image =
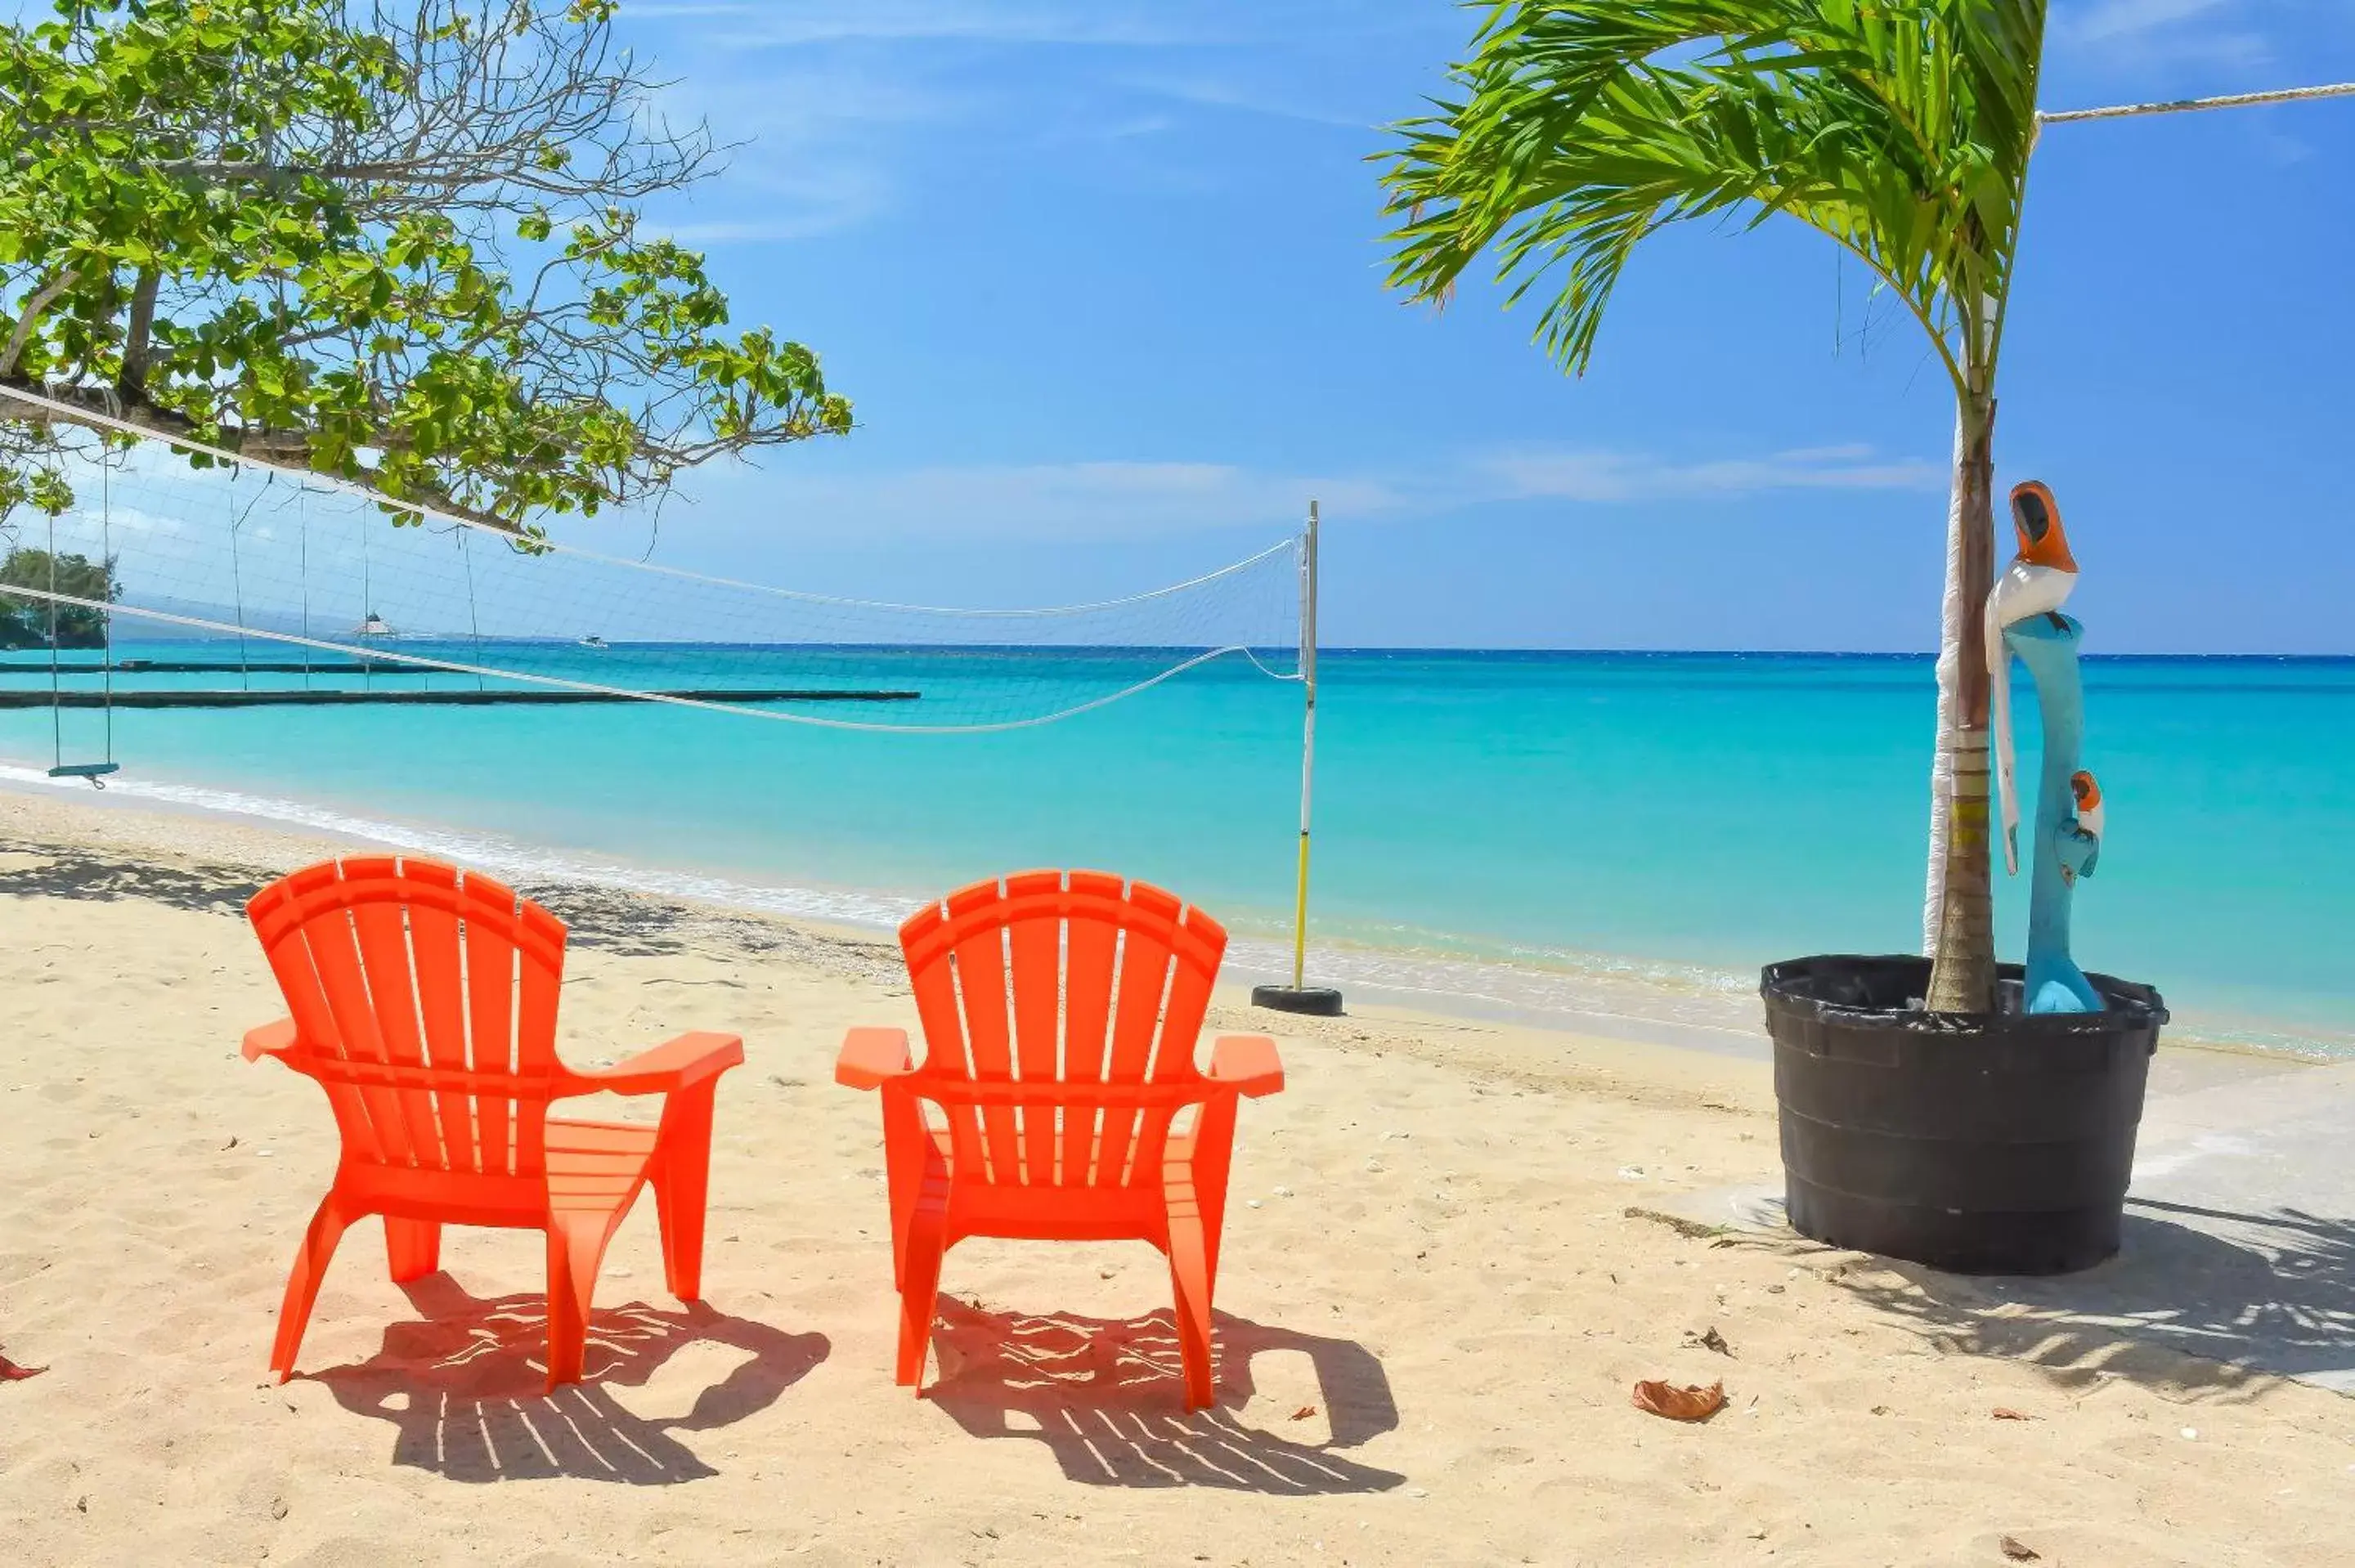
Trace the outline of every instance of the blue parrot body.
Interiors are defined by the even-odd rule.
[[[2066,882],[2072,885],[2094,874],[2098,860],[2100,840],[2097,835],[2085,830],[2073,814],[2058,825],[2054,848]]]
[[[2043,736],[2043,753],[2035,822],[2030,911],[2024,987],[2025,1009],[2031,1013],[2104,1012],[2105,1002],[2070,955],[2071,897],[2077,879],[2094,874],[2101,836],[2078,817],[2071,779],[2078,770],[2083,735],[2083,696],[2077,653],[2082,627],[2071,618],[2054,612],[2005,629],[2002,639],[2030,672],[2038,690]]]

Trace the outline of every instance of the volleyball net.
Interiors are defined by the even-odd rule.
[[[868,730],[976,733],[1050,723],[1112,704],[1214,661],[1248,678],[1299,678],[1302,551],[1293,538],[1184,582],[1099,602],[1048,608],[948,608],[881,602],[789,589],[531,540],[322,475],[271,465],[107,419],[103,444],[88,412],[12,391],[12,418],[44,404],[62,418],[47,427],[73,502],[53,515],[23,504],[0,521],[0,706],[234,707],[284,704],[648,701],[772,721]]]

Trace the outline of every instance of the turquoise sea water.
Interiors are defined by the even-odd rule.
[[[1916,948],[1934,689],[1924,658],[1367,651],[1323,655],[1313,922],[1319,971],[1388,996],[1575,1017],[1604,1012],[1753,1028],[1756,967],[1805,951]],[[1289,915],[1299,770],[1299,692],[1230,656],[1102,710],[1039,728],[982,736],[848,733],[654,706],[271,709],[116,713],[117,789],[303,820],[373,821],[510,871],[570,871],[849,919],[882,920],[930,892],[1030,864],[1100,864],[1163,883],[1208,906],[1238,932],[1240,972],[1274,973]],[[2078,895],[2080,960],[2161,987],[2186,1033],[2355,1054],[2355,660],[2115,659],[2088,661],[2088,754],[2110,804],[2101,869]],[[841,653],[840,683],[919,688],[940,712],[992,682],[1092,691],[1169,662],[1165,655],[932,652]],[[756,655],[677,649],[661,655],[664,685],[758,684]],[[0,750],[22,779],[49,761],[51,715],[39,709],[0,713]],[[610,680],[634,655],[542,650],[544,666]],[[2025,923],[2025,877],[2003,888],[2003,942],[2015,951]],[[2034,779],[2034,695],[2020,684],[2021,778]],[[92,754],[99,715],[67,713],[68,757]]]

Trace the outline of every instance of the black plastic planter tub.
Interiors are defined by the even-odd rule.
[[[2169,1015],[2157,991],[2097,974],[2088,977],[2109,1006],[2099,1014],[1938,1014],[1920,1011],[1930,966],[1922,958],[1824,956],[1775,964],[1764,969],[1761,987],[1773,1041],[1789,1224],[1801,1234],[1826,1243],[1971,1274],[2056,1274],[2087,1267],[2116,1254],[2149,1060]],[[2020,969],[2000,969],[2007,1001],[2016,1007]]]

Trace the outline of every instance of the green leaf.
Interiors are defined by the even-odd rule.
[[[1722,215],[1751,226],[1776,215],[1798,218],[1853,253],[1909,305],[1964,395],[1994,374],[1986,329],[2008,299],[2030,143],[2045,14],[2044,0],[1625,0],[1608,5],[1511,0],[1494,7],[1433,114],[1399,123],[1381,162],[1394,250],[1390,282],[1416,298],[1444,301],[1467,265],[1490,253],[1512,300],[1550,286],[1537,332],[1549,353],[1573,373],[1588,366],[1616,279],[1641,241],[1670,224]]]
[[[14,376],[88,388],[121,387],[138,279],[155,281],[144,387],[148,414],[213,440],[255,421],[307,437],[309,463],[380,489],[470,509],[535,538],[546,516],[658,496],[686,468],[717,455],[848,430],[849,404],[827,388],[809,351],[763,332],[727,337],[728,302],[695,252],[640,232],[641,171],[665,157],[660,143],[633,142],[655,118],[608,29],[616,9],[602,0],[461,0],[380,12],[338,0],[72,0],[38,25],[0,22],[0,90],[19,111],[0,126],[0,264],[12,271],[0,311],[22,312],[36,285],[66,279],[27,326]],[[400,154],[400,127],[455,111],[441,99],[460,82],[529,126],[541,92],[577,92],[569,111],[548,110],[516,169],[414,182],[336,169],[311,149]],[[37,434],[0,459],[0,510],[59,498]],[[567,112],[610,102],[623,108],[614,143],[576,160]],[[514,269],[505,247],[549,245],[563,248]]]

